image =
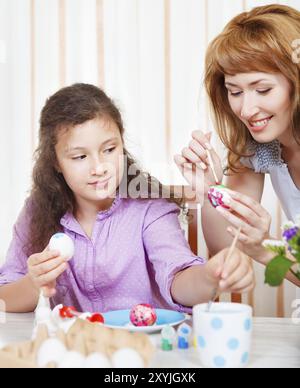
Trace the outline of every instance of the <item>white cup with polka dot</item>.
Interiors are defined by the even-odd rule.
[[[251,307],[246,305],[234,303],[214,303],[208,312],[208,304],[197,305],[193,309],[193,321],[195,340],[197,350],[202,366],[210,368],[236,368],[245,367],[248,362],[251,348],[252,330],[252,319],[253,311]]]

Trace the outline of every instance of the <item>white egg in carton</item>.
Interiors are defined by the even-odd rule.
[[[37,327],[36,336],[34,340],[5,347],[0,352],[0,367],[9,368],[124,368],[143,368],[148,367],[153,356],[154,352],[154,348],[148,336],[144,334],[136,333],[132,333],[122,330],[109,329],[101,325],[78,319],[69,330],[66,334],[62,329],[58,331],[55,336],[50,336],[47,326],[42,324]]]

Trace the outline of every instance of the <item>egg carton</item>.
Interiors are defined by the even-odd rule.
[[[155,349],[148,336],[140,333],[131,333],[127,331],[107,328],[101,325],[81,320],[77,320],[67,333],[61,330],[57,332],[55,336],[49,336],[47,325],[38,325],[36,337],[33,341],[10,345],[0,350],[0,368],[38,368],[37,361],[37,357],[39,350],[44,342],[50,338],[56,338],[65,346],[67,350],[78,352],[86,357],[94,353],[103,353],[109,360],[115,352],[123,348],[130,348],[136,351],[140,355],[144,362],[145,367],[149,366],[154,353]],[[50,368],[55,368],[58,366],[54,363],[50,363],[45,367]]]

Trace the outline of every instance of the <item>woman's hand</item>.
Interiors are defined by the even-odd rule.
[[[68,268],[68,264],[66,263],[65,259],[61,257],[59,251],[50,251],[46,249],[46,250],[41,253],[35,254],[29,257],[27,264],[28,266],[28,274],[35,288],[39,289],[43,288],[44,296],[49,297],[53,297],[57,291],[55,290],[56,284],[56,279]]]
[[[228,292],[233,293],[241,293],[239,294],[250,292],[255,286],[255,277],[254,272],[250,258],[245,254],[236,248],[231,256],[231,257],[227,259],[229,249],[225,249],[209,260],[206,266],[208,280],[215,285],[219,292],[224,293]]]
[[[267,239],[271,239],[270,235],[271,217],[269,213],[256,201],[245,195],[234,191],[228,190],[231,198],[229,202],[226,201],[226,205],[231,208],[229,211],[219,206],[216,210],[233,226],[227,229],[228,233],[235,237],[237,228],[241,227],[242,231],[239,238],[239,241],[242,246],[243,251],[259,262],[264,263],[264,257],[267,255],[265,250],[262,246],[262,242]]]
[[[194,131],[192,134],[192,139],[188,146],[182,150],[181,155],[175,155],[174,160],[182,174],[192,188],[194,190],[203,192],[203,183],[201,188],[195,186],[195,182],[199,182],[199,178],[203,180],[203,171],[204,173],[204,194],[206,194],[210,185],[216,184],[214,176],[209,162],[207,150],[209,150],[213,160],[214,166],[219,182],[221,183],[223,179],[223,172],[220,158],[219,157],[210,144],[212,133],[205,134],[200,131]]]

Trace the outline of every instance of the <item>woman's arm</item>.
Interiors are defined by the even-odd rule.
[[[270,234],[271,216],[260,204],[263,192],[265,178],[264,174],[256,173],[250,169],[244,169],[244,171],[239,173],[230,173],[225,182],[226,186],[231,190],[230,194],[232,198],[229,211],[219,206],[217,210],[212,207],[207,197],[202,207],[202,228],[210,254],[214,254],[230,244],[231,239],[237,234],[235,229],[242,228],[242,232],[239,239],[238,247],[248,255],[263,265],[267,265],[273,258],[265,249],[261,243],[266,239],[271,239]],[[220,174],[220,159],[209,143],[209,138],[199,131],[192,133],[193,139],[189,145],[190,146],[182,151],[182,155],[177,155],[174,160],[189,183],[193,181],[191,174],[185,176],[183,167],[186,163],[200,166],[204,163],[204,167],[205,198],[207,195],[208,185],[214,180],[207,156],[207,150],[210,150],[218,176],[223,180],[222,174]],[[299,281],[289,272],[286,278],[299,286]],[[194,167],[193,171],[197,171]]]
[[[208,248],[209,252],[213,255],[228,246],[229,246],[232,239],[231,235],[226,231],[232,224],[218,212],[212,206],[207,197],[202,209],[202,226],[204,235]],[[247,196],[252,198],[258,202],[261,201],[264,185],[264,175],[255,173],[248,168],[245,172],[239,173],[233,173],[227,177],[225,184],[231,190],[242,193]],[[242,249],[242,245],[238,246]]]
[[[266,266],[275,258],[276,254],[272,252],[265,250],[265,254],[263,255],[260,263],[265,266]],[[300,287],[300,280],[294,276],[291,272],[288,272],[285,278],[297,286]]]

